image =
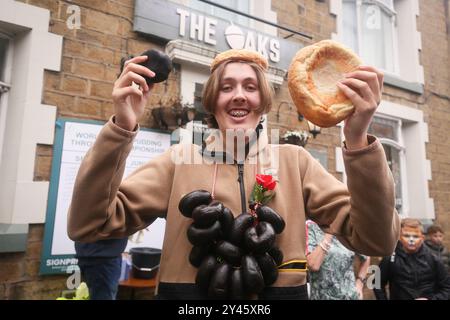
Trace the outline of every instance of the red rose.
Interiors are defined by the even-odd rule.
[[[258,184],[262,186],[264,189],[268,190],[272,190],[274,189],[276,185],[276,181],[274,180],[273,179],[272,175],[268,175],[258,174],[256,176],[256,180]]]

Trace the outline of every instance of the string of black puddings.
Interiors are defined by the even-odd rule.
[[[283,262],[283,255],[280,249],[275,246],[276,234],[280,234],[284,230],[285,224],[283,218],[270,207],[254,204],[250,205],[250,213],[244,212],[235,218],[231,210],[218,201],[212,199],[211,194],[204,190],[196,190],[185,195],[179,202],[179,210],[186,218],[192,218],[193,222],[187,230],[187,237],[193,246],[189,256],[190,263],[198,269],[196,277],[196,285],[211,299],[243,299],[259,293],[267,286],[273,284],[278,276],[278,266]]]

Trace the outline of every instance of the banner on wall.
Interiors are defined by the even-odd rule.
[[[74,183],[81,161],[105,123],[95,121],[61,118],[56,121],[55,142],[54,146],[51,176],[45,226],[43,248],[40,269],[40,274],[54,274],[65,273],[69,267],[78,264],[75,255],[74,242],[67,237],[67,213],[71,201]],[[155,130],[141,129],[134,141],[132,150],[127,160],[124,178],[138,167],[163,153],[171,146],[171,133]],[[150,225],[145,232],[141,233],[138,242],[129,241],[126,251],[133,247],[150,247],[162,249],[162,245],[165,227],[165,219],[158,219]],[[136,240],[137,236],[131,239]]]

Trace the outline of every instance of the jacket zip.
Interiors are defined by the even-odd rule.
[[[246,198],[245,194],[244,177],[244,165],[243,163],[239,163],[237,164],[238,172],[238,181],[240,185],[241,206],[242,213],[246,212]]]

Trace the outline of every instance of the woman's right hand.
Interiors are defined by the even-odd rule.
[[[115,81],[112,96],[115,114],[115,124],[128,131],[133,131],[138,123],[139,118],[143,115],[145,106],[149,98],[150,92],[154,85],[155,84],[147,85],[143,75],[151,78],[155,76],[154,72],[143,66],[138,64],[147,60],[148,56],[137,56],[125,62],[123,70],[118,79]]]

